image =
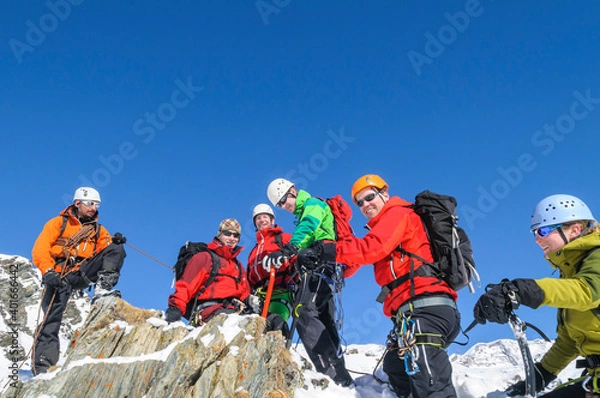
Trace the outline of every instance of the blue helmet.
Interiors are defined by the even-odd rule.
[[[530,230],[532,231],[540,227],[583,220],[595,220],[591,211],[584,202],[575,196],[564,194],[555,194],[547,197],[539,202],[535,208],[531,217],[531,223]]]

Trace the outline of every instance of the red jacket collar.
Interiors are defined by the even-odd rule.
[[[401,207],[410,207],[413,203],[407,201],[397,196],[392,196],[385,204],[381,210],[373,219],[369,220],[367,224],[369,228],[371,228],[378,223],[379,219],[392,208],[400,206]]]
[[[282,228],[276,225],[275,226],[256,231],[256,235],[257,241],[261,241],[262,239],[266,239],[269,237],[273,237],[278,234],[282,232],[283,230]]]
[[[227,260],[231,259],[235,259],[239,253],[244,249],[240,246],[236,246],[233,248],[225,246],[215,237],[212,242],[211,242],[206,246],[212,250],[220,256]]]

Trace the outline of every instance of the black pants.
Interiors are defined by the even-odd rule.
[[[416,344],[414,357],[419,369],[412,377],[407,374],[404,361],[398,357],[398,349],[389,350],[384,359],[383,370],[388,376],[391,388],[400,397],[407,397],[412,393],[412,398],[448,398],[457,396],[452,381],[452,367],[447,353],[444,349],[429,345]],[[449,345],[456,337],[460,330],[460,315],[454,307],[440,305],[420,308],[415,309],[412,315],[412,319],[415,323],[415,333],[425,333],[439,335],[446,342],[445,346]]]
[[[549,398],[585,398],[587,392],[584,390],[582,385],[583,381],[576,382],[572,385],[560,388],[556,390],[547,393],[543,395],[544,398],[548,397]]]
[[[95,283],[100,275],[108,281],[114,281],[113,286],[118,282],[119,273],[124,261],[126,254],[122,245],[110,244],[107,248],[94,257],[83,262],[79,270],[67,274],[63,277],[67,282],[57,289],[47,288],[42,299],[42,308],[43,314],[47,314],[38,328],[38,336],[35,342],[34,355],[34,370],[35,374],[47,371],[49,367],[54,365],[58,362],[60,350],[59,332],[62,318],[72,291],[76,289],[84,289],[91,283]]]
[[[342,382],[351,378],[347,372],[341,350],[340,338],[335,323],[335,303],[332,290],[324,278],[315,273],[310,273],[303,278],[301,287],[297,297],[293,316],[298,316],[297,323],[298,333],[307,353],[318,372],[331,376],[336,382]]]

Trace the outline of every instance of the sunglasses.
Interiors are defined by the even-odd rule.
[[[99,208],[101,203],[89,200],[83,200],[80,202],[89,207],[94,206],[97,208]]]
[[[238,238],[240,237],[240,233],[228,231],[229,230],[222,230],[221,233],[226,236],[228,237],[233,236],[234,238]]]
[[[540,237],[544,237],[548,236],[551,232],[563,226],[563,224],[556,224],[554,225],[546,226],[538,228],[533,231],[533,234]]]
[[[280,200],[276,205],[278,207],[282,207],[283,205],[287,200],[290,194],[290,192],[285,193],[283,196]]]
[[[365,202],[370,202],[374,200],[377,195],[377,193],[371,193],[367,195],[362,199],[356,201],[356,204],[359,208],[363,206]]]

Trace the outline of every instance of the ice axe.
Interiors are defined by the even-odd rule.
[[[266,294],[265,299],[263,305],[262,315],[261,316],[266,319],[267,317],[270,304],[276,276],[276,268],[273,266],[271,266],[269,280]]]

